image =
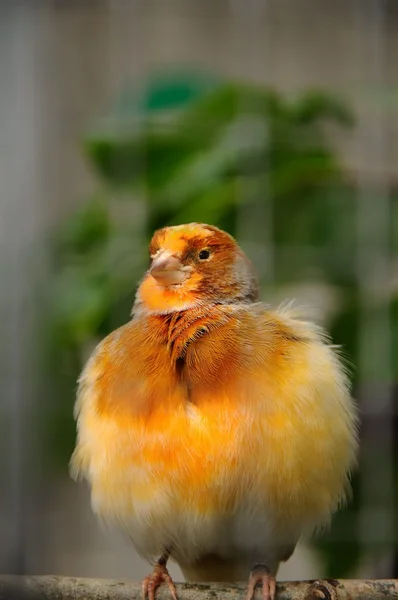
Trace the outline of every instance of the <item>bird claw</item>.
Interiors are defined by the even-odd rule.
[[[268,568],[263,565],[256,565],[250,575],[247,591],[245,598],[245,600],[253,600],[255,593],[255,589],[257,584],[262,584],[262,600],[275,600],[276,592],[276,582],[275,578],[269,572]]]
[[[166,583],[170,591],[173,600],[178,600],[175,585],[165,565],[157,563],[154,567],[153,572],[144,579],[142,583],[142,600],[155,600],[155,594],[156,590],[162,583]]]

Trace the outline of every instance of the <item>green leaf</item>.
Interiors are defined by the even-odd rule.
[[[292,113],[296,121],[303,125],[309,125],[320,121],[331,120],[340,125],[347,127],[353,127],[355,123],[353,112],[344,101],[318,90],[312,90],[307,92],[298,100],[297,104],[293,106]]]
[[[256,122],[258,127],[256,145],[247,141],[244,135],[244,122],[236,121],[224,128],[211,147],[197,154],[190,160],[185,161],[181,167],[162,190],[162,201],[176,208],[180,207],[190,199],[208,193],[214,185],[221,184],[222,180],[238,170],[239,163],[243,167],[245,162],[249,161],[250,157],[264,151],[267,139],[265,130],[261,131],[261,122]]]
[[[165,73],[155,74],[142,84],[141,89],[126,89],[116,103],[109,116],[100,120],[84,138],[85,149],[99,173],[109,181],[118,185],[128,185],[135,184],[149,173],[149,179],[157,181],[159,177],[155,172],[154,164],[158,165],[157,157],[159,152],[168,165],[161,165],[161,172],[167,172],[193,148],[197,148],[197,137],[199,130],[198,126],[190,127],[177,127],[177,136],[173,135],[173,123],[180,113],[196,101],[219,87],[218,78],[205,74],[171,70]],[[180,135],[184,128],[187,134]]]
[[[173,224],[180,224],[195,221],[210,223],[220,226],[231,217],[234,212],[235,207],[239,202],[241,198],[239,192],[239,180],[235,179],[230,179],[219,182],[212,186],[205,192],[182,207],[180,211],[177,211],[173,219]]]
[[[68,346],[74,344],[81,344],[95,332],[100,322],[105,316],[109,303],[109,289],[104,279],[97,276],[83,267],[69,266],[58,279],[53,294],[53,330],[60,343]]]
[[[100,174],[113,185],[121,186],[142,185],[143,181],[147,186],[156,188],[166,183],[169,177],[173,175],[179,167],[188,157],[201,149],[204,143],[208,145],[212,141],[207,138],[203,141],[201,136],[197,131],[186,128],[180,128],[178,122],[170,121],[165,124],[149,122],[144,127],[138,124],[134,126],[128,124],[123,132],[98,133],[87,137],[85,141],[85,150]]]
[[[398,293],[396,292],[394,297],[391,303],[390,314],[389,313],[390,320],[391,342],[391,362],[389,366],[393,372],[392,374],[394,381],[398,381]]]
[[[83,254],[94,249],[105,242],[109,237],[111,230],[108,208],[105,201],[101,198],[94,197],[75,213],[69,219],[61,228],[57,237],[56,244],[58,248],[58,252],[65,255],[76,254]]]
[[[131,87],[127,86],[122,92],[112,108],[111,113],[112,118],[119,117],[142,116],[146,117],[148,114],[172,110],[181,110],[219,86],[219,79],[213,74],[173,67],[166,70],[155,72],[146,79],[138,90],[136,86]]]

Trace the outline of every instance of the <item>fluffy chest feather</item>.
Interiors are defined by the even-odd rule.
[[[353,457],[352,426],[347,406],[348,398],[342,375],[330,349],[298,331],[293,332],[276,318],[227,307],[216,307],[167,318],[158,317],[131,323],[106,339],[87,366],[81,380],[78,404],[80,436],[72,464],[91,482],[93,507],[105,519],[118,521],[128,530],[141,553],[147,555],[156,554],[167,544],[173,543],[180,555],[194,560],[197,554],[213,552],[221,538],[226,548],[216,548],[220,555],[230,552],[232,547],[265,547],[276,531],[280,540],[296,541],[304,529],[325,519],[345,492],[347,471]],[[244,531],[254,530],[248,543]]]

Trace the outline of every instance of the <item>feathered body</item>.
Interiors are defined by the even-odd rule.
[[[327,521],[349,490],[348,476],[356,458],[355,413],[346,378],[335,350],[326,343],[322,332],[314,326],[290,315],[288,310],[271,311],[257,301],[257,284],[250,264],[232,238],[214,227],[194,224],[157,231],[150,248],[152,257],[179,261],[185,280],[166,285],[170,270],[160,268],[158,280],[148,272],[139,288],[132,320],[101,342],[86,366],[80,380],[76,410],[78,422],[78,441],[72,460],[72,471],[90,481],[93,511],[108,522],[115,522],[129,533],[139,553],[152,561],[167,550],[189,577],[196,580],[240,579],[253,563],[262,562],[275,574],[280,561],[288,559],[300,537]],[[202,248],[211,258],[197,259]]]

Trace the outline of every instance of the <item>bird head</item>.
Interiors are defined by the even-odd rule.
[[[202,304],[213,303],[254,302],[258,296],[258,282],[251,263],[235,241],[229,234],[211,225],[193,223],[184,225],[166,227],[155,231],[149,246],[151,264],[137,292],[135,308],[161,314],[183,310]]]

